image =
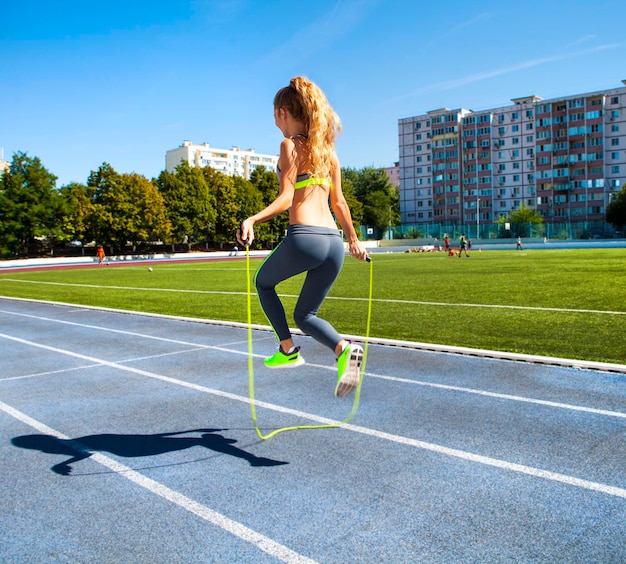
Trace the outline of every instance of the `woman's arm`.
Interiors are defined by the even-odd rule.
[[[297,152],[293,139],[284,139],[281,143],[280,148],[280,152],[278,164],[281,171],[279,193],[275,199],[265,208],[242,222],[241,228],[237,232],[237,240],[242,244],[251,244],[254,239],[254,226],[267,221],[289,209],[291,207],[295,190],[294,187],[297,175]]]
[[[350,210],[342,191],[341,180],[341,170],[338,158],[335,154],[331,171],[332,188],[330,192],[331,205],[334,213],[342,228],[347,239],[351,256],[363,260],[368,259],[368,254],[360,241],[353,224]]]

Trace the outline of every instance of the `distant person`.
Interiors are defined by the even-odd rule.
[[[520,236],[518,236],[516,240],[516,250],[522,250],[522,241]]]
[[[98,264],[101,265],[104,261],[105,256],[105,252],[102,246],[103,245],[97,245],[96,255],[98,259]]]
[[[459,243],[460,247],[458,257],[460,258],[463,252],[465,253],[465,256],[469,258],[470,255],[468,253],[467,244],[467,239],[465,234],[462,234]]]
[[[444,245],[446,253],[447,252],[449,252],[450,248],[450,242],[448,236],[446,236],[444,240]]]
[[[277,294],[276,285],[303,272],[307,274],[295,307],[294,319],[300,329],[335,353],[338,364],[338,377],[334,392],[335,396],[343,397],[355,390],[359,382],[364,352],[361,346],[341,336],[330,323],[318,317],[318,311],[340,272],[344,259],[344,244],[336,222],[340,223],[347,238],[350,255],[362,261],[369,258],[354,229],[350,211],[342,190],[340,164],[335,151],[335,138],[341,127],[339,118],[318,86],[304,77],[292,78],[289,85],[279,90],[274,99],[274,122],[283,135],[277,169],[280,183],[278,195],[267,207],[243,221],[237,233],[238,243],[248,246],[254,239],[254,227],[286,211],[290,214],[287,235],[256,271],[255,282],[260,303],[279,340],[279,350],[263,362],[269,368],[295,367],[304,363],[299,347],[294,344],[283,306]]]

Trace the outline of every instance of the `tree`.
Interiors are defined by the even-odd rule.
[[[250,176],[250,181],[260,194],[262,199],[262,205],[260,209],[270,204],[278,195],[280,186],[278,178],[275,172],[268,170],[262,166],[253,170]],[[284,234],[288,227],[289,221],[288,212],[285,212],[272,219],[262,226],[255,227],[255,235],[259,242],[271,247],[283,238]]]
[[[78,183],[72,183],[61,188],[60,192],[66,203],[66,213],[63,219],[63,225],[64,239],[80,241],[83,245],[84,251],[84,243],[91,241],[93,237],[90,231],[90,220],[92,213],[92,206],[90,190],[85,185]]]
[[[606,211],[606,221],[614,226],[616,230],[621,231],[626,225],[626,184],[624,184],[620,190],[613,197],[611,201],[607,206]]]
[[[163,197],[169,220],[172,226],[173,238],[175,243],[187,242],[190,246],[201,241],[206,241],[213,235],[216,216],[215,199],[201,170],[191,166],[185,160],[178,165],[173,173],[164,170],[154,182]]]
[[[2,176],[0,194],[0,249],[15,256],[33,251],[38,244],[38,240],[46,240],[52,247],[56,238],[63,235],[63,218],[66,213],[65,201],[56,188],[57,177],[44,168],[38,157],[28,157],[26,153],[14,153],[9,169]]]
[[[262,194],[253,183],[239,176],[233,177],[237,210],[236,215],[237,223],[236,228],[238,228],[243,220],[256,213],[264,207]],[[255,237],[259,241],[266,242],[270,242],[272,238],[269,223],[264,223],[255,226]]]
[[[231,243],[235,241],[235,233],[239,223],[237,216],[237,212],[238,206],[236,192],[233,178],[221,172],[216,171],[209,167],[201,169],[207,184],[210,192],[215,202],[215,227],[213,237],[215,241],[221,245],[225,243]]]
[[[119,174],[106,162],[96,171],[91,173],[88,180],[88,186],[94,189],[92,220],[97,243],[124,246],[131,241],[136,248],[137,243],[158,239],[165,241],[169,240],[171,233],[171,225],[167,217],[163,198],[154,184],[139,174]]]
[[[536,225],[541,225],[543,222],[543,216],[535,210],[521,205],[518,209],[511,212],[508,217],[508,220],[511,224],[511,231],[514,236],[527,237],[532,236],[532,231],[531,226]]]
[[[395,224],[394,201],[390,196],[381,191],[375,191],[366,195],[364,206],[364,220],[367,225],[373,226],[381,231],[383,231]]]
[[[342,178],[343,184],[351,184],[354,188],[354,195],[363,205],[362,223],[383,230],[400,222],[399,195],[397,188],[391,183],[385,170],[371,167],[366,167],[358,171],[354,169],[346,168],[342,169]]]
[[[363,209],[363,205],[356,197],[354,193],[354,186],[349,178],[344,178],[342,175],[342,191],[350,210],[353,225],[357,234],[360,232],[360,226],[362,223],[364,211]]]

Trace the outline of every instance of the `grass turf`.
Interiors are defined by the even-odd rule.
[[[626,361],[626,273],[623,250],[589,250],[489,251],[472,253],[470,258],[447,257],[442,253],[409,253],[377,254],[373,256],[373,306],[371,337],[397,339],[622,364]],[[244,260],[212,260],[190,263],[154,264],[152,273],[145,264],[104,267],[93,266],[68,270],[46,270],[0,274],[0,295],[39,299],[180,316],[246,322],[246,273]],[[341,333],[365,334],[369,274],[369,265],[347,258],[341,274],[320,311]],[[299,276],[278,286],[289,316],[293,309],[303,278]],[[252,315],[253,323],[268,324],[255,297]],[[251,259],[252,271],[259,266],[261,259]]]

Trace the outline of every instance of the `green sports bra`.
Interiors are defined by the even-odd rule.
[[[312,177],[309,172],[304,174],[298,175],[296,181],[294,185],[294,189],[300,189],[310,185],[319,185],[323,186],[332,187],[330,180],[326,178],[316,177]]]
[[[332,188],[332,184],[328,178],[317,177],[313,177],[310,173],[304,173],[297,175],[295,184],[294,185],[294,189],[298,190],[306,187],[310,185],[317,185],[326,186]],[[280,181],[281,172],[279,167],[277,165],[277,175]]]

